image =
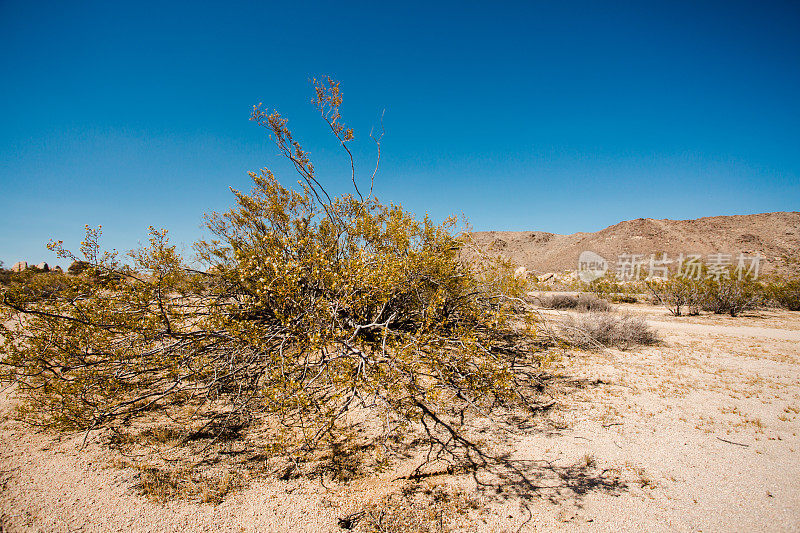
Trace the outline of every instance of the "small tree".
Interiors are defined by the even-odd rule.
[[[251,194],[233,190],[237,205],[226,213],[207,216],[213,239],[196,243],[197,254],[208,268],[205,272],[188,269],[163,230],[150,229],[150,244],[129,254],[131,267],[120,265],[115,254],[100,251],[98,230],[89,230],[80,250],[84,268],[78,275],[47,278],[59,288],[29,287],[3,291],[3,306],[19,322],[7,328],[1,378],[16,382],[24,394],[30,421],[67,428],[94,428],[156,410],[172,410],[170,415],[197,434],[237,432],[259,419],[272,432],[276,449],[314,449],[321,440],[346,432],[350,413],[357,409],[380,413],[385,432],[394,434],[411,424],[419,424],[440,451],[469,444],[460,429],[466,414],[525,399],[517,392],[524,370],[535,364],[533,319],[521,311],[522,281],[515,280],[507,264],[472,266],[459,258],[466,237],[455,235],[455,219],[438,224],[426,217],[419,221],[398,205],[380,203],[371,192],[364,198],[352,173],[353,193],[332,197],[321,185],[307,153],[293,137],[285,118],[256,106],[250,119],[267,129],[282,155],[293,164],[301,179],[297,191],[282,186],[268,169],[250,173],[254,185]],[[353,133],[341,123],[339,83],[329,79],[315,83],[317,108],[348,156]],[[49,245],[61,257],[80,260],[58,242]],[[189,403],[194,409],[178,411],[173,406]]]

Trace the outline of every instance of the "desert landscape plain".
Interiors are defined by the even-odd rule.
[[[47,2],[0,0],[0,495],[0,533],[565,533],[569,532],[800,533],[800,1],[558,2],[107,1]]]
[[[536,412],[511,424],[478,419],[472,429],[489,455],[504,461],[468,472],[439,464],[417,473],[420,457],[411,453],[393,458],[383,469],[361,470],[344,480],[323,471],[307,476],[281,476],[279,472],[256,468],[232,489],[210,499],[201,493],[159,499],[143,490],[145,470],[135,465],[150,458],[110,444],[114,437],[106,430],[59,433],[36,429],[17,419],[15,387],[5,386],[0,401],[0,531],[249,531],[794,531],[800,531],[800,312],[761,306],[733,316],[703,312],[695,316],[676,316],[644,295],[636,303],[612,302],[612,312],[642,318],[660,340],[650,345],[581,348],[560,344],[546,348]],[[718,242],[729,253],[760,251],[774,269],[779,255],[798,251],[800,213],[773,213],[692,221],[630,221],[596,233],[571,236],[493,232],[477,235],[488,248],[535,272],[561,272],[578,257],[573,249],[594,249],[608,256],[638,250],[638,233],[647,238],[646,249],[677,254],[680,250],[710,252]],[[526,305],[539,317],[536,326],[542,336],[552,335],[567,318],[580,316],[581,311],[546,305],[553,294],[575,294],[567,287],[530,282]],[[234,441],[216,456],[231,456],[238,444]],[[213,466],[195,463],[198,473]]]

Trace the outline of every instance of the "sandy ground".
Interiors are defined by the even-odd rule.
[[[487,531],[800,531],[800,313],[761,312],[745,317],[671,317],[661,308],[636,304],[619,306],[629,312],[643,314],[664,339],[663,345],[633,350],[573,353],[552,364],[555,407],[508,440],[516,464],[524,464],[536,487],[499,487],[478,497],[488,510],[469,515],[468,530]],[[397,476],[415,465],[401,465],[399,470],[343,485],[310,480],[289,481],[259,480],[232,494],[217,506],[177,500],[164,505],[147,501],[133,490],[137,471],[114,468],[113,455],[93,439],[79,452],[83,435],[56,436],[33,430],[8,419],[12,399],[6,391],[0,401],[0,531],[342,531],[337,522],[365,504],[403,487]],[[427,482],[446,483],[458,480],[440,476]]]

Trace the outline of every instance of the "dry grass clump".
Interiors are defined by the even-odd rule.
[[[171,470],[154,466],[137,467],[140,471],[138,481],[134,488],[142,495],[154,501],[162,503],[175,499],[189,499],[198,500],[204,503],[219,504],[228,493],[240,486],[240,477],[230,472],[217,475],[194,472],[190,469],[183,469]]]
[[[554,294],[541,297],[542,306],[554,309],[572,309],[583,312],[590,311],[595,311],[610,312],[613,308],[609,302],[592,295],[586,294],[573,295],[565,294]]]
[[[439,533],[451,531],[466,531],[464,527],[468,513],[478,511],[481,507],[480,502],[460,491],[449,491],[440,486],[416,484],[405,487],[400,493],[389,495],[380,501],[369,505],[357,513],[339,520],[339,525],[344,529],[360,532],[381,533],[385,532],[400,533]]]
[[[578,317],[566,316],[561,325],[561,334],[567,342],[575,346],[588,349],[608,347],[613,347],[625,350],[637,345],[651,345],[660,342],[657,334],[649,327],[644,319],[632,315],[597,312],[592,312]]]

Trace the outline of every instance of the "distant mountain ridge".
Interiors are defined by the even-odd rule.
[[[800,258],[800,212],[774,212],[760,214],[706,217],[690,220],[653,219],[647,218],[624,221],[593,233],[583,232],[565,235],[536,231],[489,231],[472,233],[476,243],[493,255],[505,257],[518,265],[526,266],[533,274],[576,270],[579,256],[585,250],[596,252],[613,264],[621,254],[641,254],[645,255],[666,253],[669,258],[675,258],[680,254],[700,254],[705,258],[710,254],[724,253],[733,255],[733,262],[740,253],[750,256],[760,253],[764,258],[761,263],[761,272],[781,271],[787,268],[783,260],[785,256]]]

